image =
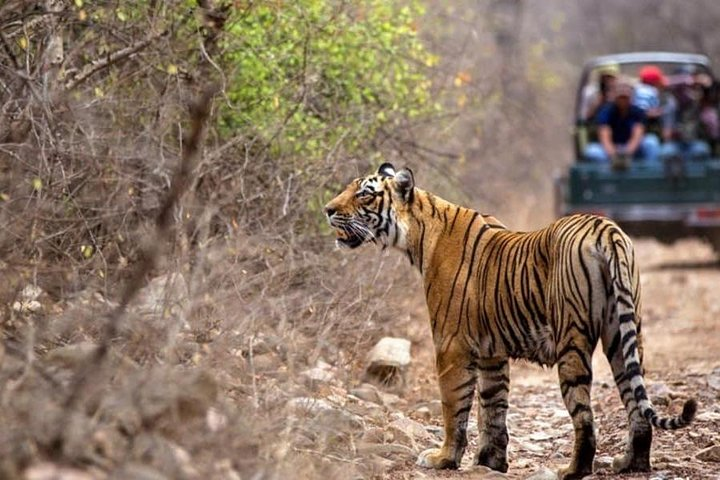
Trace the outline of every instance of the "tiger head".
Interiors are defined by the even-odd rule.
[[[411,169],[404,168],[397,171],[390,163],[384,163],[378,169],[376,173],[353,180],[344,190],[323,208],[330,225],[336,230],[338,246],[354,249],[367,242],[377,243],[383,247],[392,246],[404,249],[408,225],[409,205],[413,201],[414,189],[414,179]]]

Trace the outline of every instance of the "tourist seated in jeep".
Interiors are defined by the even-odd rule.
[[[611,163],[613,167],[621,169],[629,167],[629,159],[640,160],[647,164],[654,164],[658,162],[660,145],[656,135],[646,133],[645,125],[646,117],[642,109],[632,104],[633,88],[629,83],[622,82],[617,84],[611,94],[613,101],[601,108],[597,115],[598,142],[589,143],[585,149],[584,156],[587,161],[598,163]]]
[[[600,67],[595,72],[598,78],[597,83],[590,83],[585,86],[582,97],[581,115],[582,119],[588,122],[594,122],[598,113],[604,106],[612,101],[611,95],[617,82],[620,71],[619,65],[615,64],[608,64]]]
[[[675,75],[675,84],[672,88],[674,100],[668,104],[664,117],[663,136],[664,142],[660,151],[660,158],[665,161],[670,158],[678,158],[684,160],[704,159],[710,156],[710,145],[701,138],[703,123],[701,116],[703,97],[703,78],[681,68]],[[709,120],[707,113],[705,117]]]
[[[665,90],[667,81],[661,69],[655,65],[646,65],[641,68],[639,72],[639,82],[634,86],[633,104],[642,109],[646,116],[646,131],[660,136],[662,131],[662,117],[664,109],[667,104],[671,94]]]
[[[720,83],[707,76],[707,80],[702,83],[702,93],[700,103],[700,118],[701,138],[705,139],[709,144],[711,155],[718,155],[718,147],[720,147]]]

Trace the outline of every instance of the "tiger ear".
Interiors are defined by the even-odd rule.
[[[394,178],[397,192],[407,204],[413,200],[413,192],[415,184],[412,170],[406,167],[404,167],[396,173]]]
[[[381,175],[383,177],[394,177],[396,173],[395,168],[392,164],[386,162],[381,165],[378,169],[377,174]]]

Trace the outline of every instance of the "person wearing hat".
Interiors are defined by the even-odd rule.
[[[598,133],[599,142],[591,143],[586,147],[585,154],[586,160],[597,163],[611,163],[614,167],[625,168],[629,166],[626,161],[630,159],[640,160],[649,164],[657,163],[660,146],[658,138],[653,134],[645,135],[645,124],[646,116],[642,109],[632,104],[633,88],[629,83],[619,82],[611,93],[613,101],[603,106],[597,115]]]
[[[606,104],[612,100],[611,95],[620,73],[620,67],[616,62],[598,67],[595,71],[597,73],[598,83],[587,85],[583,91],[583,98],[581,108],[581,116],[584,121],[593,121],[601,108]]]

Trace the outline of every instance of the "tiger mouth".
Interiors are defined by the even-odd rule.
[[[358,235],[352,232],[346,230],[342,228],[336,228],[336,242],[339,246],[346,247],[353,249],[359,247],[364,241],[364,239]]]

